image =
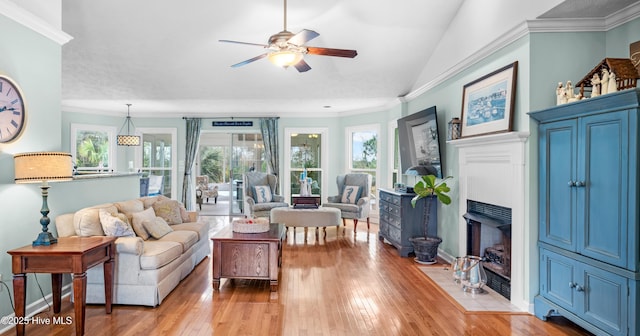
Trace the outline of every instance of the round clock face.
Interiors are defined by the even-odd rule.
[[[0,75],[0,143],[5,143],[15,140],[22,131],[25,124],[25,108],[24,99],[18,85],[12,80],[6,76]]]

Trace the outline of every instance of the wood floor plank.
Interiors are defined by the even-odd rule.
[[[268,281],[254,280],[222,280],[219,292],[212,290],[211,258],[206,258],[157,308],[115,305],[111,315],[105,314],[103,305],[87,305],[86,335],[301,335],[327,335],[331,336],[354,335],[390,336],[403,335],[470,335],[477,336],[516,335],[590,335],[585,331],[563,318],[552,318],[550,322],[542,322],[530,314],[516,315],[496,313],[466,313],[448,299],[419,269],[413,258],[401,258],[393,247],[377,240],[377,225],[372,225],[368,233],[365,226],[359,226],[355,235],[349,221],[347,227],[328,228],[326,239],[321,232],[317,238],[313,229],[309,230],[306,241],[302,230],[289,230],[283,248],[283,261],[278,293],[270,293]],[[68,325],[27,325],[27,335],[74,335],[74,324]],[[200,217],[211,222],[211,234],[228,224],[228,217]],[[73,316],[73,305],[65,298],[60,316]],[[44,311],[40,316],[54,316],[52,311]],[[14,335],[16,331],[10,330],[0,336]]]

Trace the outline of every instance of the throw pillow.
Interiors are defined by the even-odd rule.
[[[142,223],[146,220],[153,220],[156,216],[153,208],[152,207],[143,211],[132,214],[132,218],[131,223],[134,230],[137,236],[142,238],[143,240],[147,240],[150,236],[144,227]]]
[[[270,187],[267,185],[263,185],[265,186],[254,186],[252,192],[253,190],[253,197],[256,203],[264,203],[271,202],[272,200],[272,195]]]
[[[119,218],[115,216],[108,212],[104,209],[99,209],[99,216],[102,228],[104,232],[107,236],[124,237],[131,237],[135,236],[135,234],[130,226]]]
[[[341,202],[343,203],[356,204],[358,200],[359,200],[361,195],[361,191],[359,186],[345,186],[344,190],[343,190]]]
[[[167,223],[171,225],[175,224],[179,224],[183,223],[181,209],[182,204],[176,200],[166,199],[162,199],[164,200],[159,200],[152,204],[152,208],[154,209],[156,216],[162,217]]]
[[[149,233],[153,238],[158,239],[173,231],[173,230],[169,225],[162,217],[157,217],[151,220],[144,220],[142,223],[144,227]]]

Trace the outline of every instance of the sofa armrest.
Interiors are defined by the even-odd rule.
[[[284,196],[280,195],[273,195],[272,197],[272,201],[275,202],[284,202]]]
[[[195,211],[188,211],[187,213],[189,217],[189,222],[197,222],[198,217],[198,213]]]
[[[116,250],[117,253],[124,253],[136,255],[142,255],[143,251],[143,242],[142,238],[138,237],[120,237],[115,240]]]
[[[357,205],[360,206],[370,202],[370,197],[362,197],[358,200]]]

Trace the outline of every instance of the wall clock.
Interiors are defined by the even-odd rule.
[[[0,143],[6,143],[15,140],[21,133],[25,126],[26,116],[24,97],[17,83],[10,78],[0,74]]]

